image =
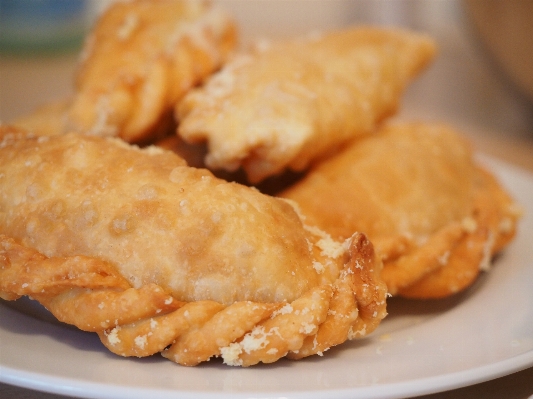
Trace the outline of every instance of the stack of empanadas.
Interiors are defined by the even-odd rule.
[[[192,366],[219,356],[226,364],[246,366],[323,353],[331,347],[372,333],[386,315],[386,298],[389,294],[420,298],[443,297],[467,288],[495,254],[513,238],[519,214],[515,204],[490,173],[476,164],[469,145],[448,127],[419,124],[382,124],[397,108],[406,85],[431,61],[436,48],[428,37],[408,31],[364,27],[239,48],[235,24],[227,15],[204,2],[165,0],[135,0],[112,5],[100,18],[85,45],[73,97],[0,128],[0,297],[8,301],[27,295],[42,303],[58,320],[98,334],[106,348],[121,356],[148,356],[159,352],[176,363]]]

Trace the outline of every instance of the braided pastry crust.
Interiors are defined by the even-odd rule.
[[[13,239],[0,234],[0,298],[14,300],[23,295],[31,296],[45,306],[57,319],[86,331],[97,332],[104,346],[117,355],[143,357],[162,352],[163,356],[181,365],[192,366],[220,355],[227,365],[251,366],[260,362],[271,363],[285,356],[294,359],[322,353],[331,347],[352,339],[364,336],[374,330],[386,313],[384,284],[379,282],[379,264],[369,241],[361,234],[355,234],[350,250],[352,256],[335,283],[316,287],[290,303],[267,303],[241,301],[226,305],[213,301],[182,302],[176,300],[157,284],[149,284],[135,289],[107,262],[83,256],[48,258],[34,250],[16,243]]]
[[[2,127],[0,133],[0,185],[3,194],[0,199],[0,297],[10,301],[26,294],[40,302],[59,320],[96,333],[109,350],[121,356],[148,356],[159,352],[176,363],[191,366],[219,356],[228,364],[244,366],[273,362],[283,357],[300,358],[324,351],[347,340],[364,336],[374,330],[386,314],[386,286],[380,278],[382,264],[365,235],[357,233],[344,242],[334,242],[327,234],[303,224],[294,208],[286,201],[263,195],[256,190],[216,179],[209,172],[189,168],[174,154],[154,148],[142,150],[117,140],[71,134],[49,137],[29,137],[23,131]]]

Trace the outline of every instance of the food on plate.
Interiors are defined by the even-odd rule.
[[[435,44],[426,36],[406,31],[363,27],[331,32],[275,43],[263,43],[233,57],[220,71],[209,77],[205,84],[187,93],[177,106],[178,134],[189,142],[207,141],[209,151],[205,163],[212,169],[237,170],[240,166],[244,169],[251,183],[257,183],[269,176],[276,175],[287,169],[302,171],[312,162],[329,154],[354,136],[370,133],[378,122],[396,111],[403,89],[431,60],[435,52]]]
[[[386,125],[373,135],[357,139],[341,153],[316,166],[300,181],[279,195],[297,202],[308,223],[316,225],[327,232],[335,239],[342,239],[358,231],[366,233],[384,260],[383,277],[391,294],[416,298],[436,298],[451,295],[471,285],[482,270],[488,267],[492,255],[501,250],[514,237],[519,216],[519,208],[490,173],[476,163],[469,144],[448,126],[434,124],[408,123]]]
[[[157,138],[158,125],[172,118],[172,108],[184,93],[219,67],[233,49],[236,42],[236,29],[233,20],[219,9],[211,6],[206,2],[197,2],[181,0],[132,0],[113,3],[100,18],[86,41],[76,78],[75,93],[68,115],[66,129],[97,135],[118,136],[129,142],[145,142]]]
[[[520,210],[493,175],[476,162],[469,144],[448,126],[420,123],[383,125],[383,121],[397,110],[404,88],[434,57],[435,45],[429,37],[404,30],[363,27],[307,36],[275,43],[259,42],[251,49],[234,54],[237,30],[231,18],[205,1],[133,0],[114,3],[104,12],[86,42],[72,98],[43,107],[9,125],[0,125],[0,298],[11,301],[27,295],[45,306],[58,320],[97,334],[105,347],[117,355],[144,357],[159,353],[176,363],[192,367],[215,357],[232,366],[246,366],[323,354],[329,348],[372,333],[386,315],[386,297],[390,294],[413,298],[443,298],[467,288],[514,236]]]
[[[0,126],[0,297],[10,301],[26,294],[39,301],[61,321],[72,324],[83,330],[97,332],[105,346],[115,353],[125,356],[147,356],[158,352],[181,365],[195,365],[218,355],[229,365],[249,366],[261,362],[269,363],[284,357],[297,358],[322,353],[332,346],[371,333],[386,315],[386,287],[380,276],[382,263],[364,234],[357,233],[342,241],[336,241],[317,228],[304,224],[290,202],[262,194],[256,189],[218,179],[207,170],[190,167],[174,153],[155,147],[141,149],[116,138],[71,134],[51,136],[33,136],[22,129]]]

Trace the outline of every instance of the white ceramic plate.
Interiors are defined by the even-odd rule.
[[[332,349],[322,357],[314,357],[299,361],[282,360],[272,365],[262,365],[246,369],[227,367],[216,361],[194,368],[181,367],[159,356],[143,359],[128,359],[117,357],[103,348],[95,334],[85,333],[57,323],[30,300],[0,303],[0,381],[33,389],[80,397],[130,399],[152,397],[197,399],[216,398],[390,398],[420,395],[457,388],[508,374],[533,365],[533,225],[533,175],[483,157],[527,211],[517,238],[496,261],[491,272],[482,276],[472,288],[455,298],[442,301],[419,302],[397,299],[389,300],[389,316],[371,337]]]

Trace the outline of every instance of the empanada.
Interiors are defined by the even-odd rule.
[[[356,140],[341,153],[315,167],[305,178],[279,195],[297,202],[308,223],[319,226],[337,239],[348,237],[356,230],[367,234],[384,260],[383,277],[391,294],[420,298],[443,297],[457,292],[469,286],[488,263],[492,255],[503,248],[514,236],[518,217],[517,206],[489,172],[485,171],[475,163],[469,144],[451,129],[445,126],[418,123],[386,126],[374,135]]]
[[[163,0],[135,0],[124,2],[116,2],[102,15],[86,41],[76,79],[76,93],[68,114],[67,129],[96,135],[119,136],[127,142],[145,142],[154,138],[154,132],[161,120],[172,117],[172,108],[183,94],[220,66],[236,43],[236,29],[232,20],[219,9],[210,7],[205,1]]]
[[[403,90],[411,79],[428,64],[435,52],[434,42],[425,36],[405,31],[362,27],[320,35],[310,35],[304,38],[258,46],[233,58],[217,73],[209,78],[206,84],[190,92],[179,102],[177,110],[178,134],[189,142],[207,141],[209,150],[205,163],[211,168],[233,170],[242,166],[253,184],[288,168],[297,171],[303,171],[312,161],[327,155],[352,137],[371,132],[379,121],[396,111]]]
[[[0,132],[0,297],[11,300],[27,294],[42,303],[60,320],[99,334],[102,341],[112,352],[125,356],[146,356],[159,352],[179,364],[194,365],[219,355],[227,364],[248,366],[261,362],[272,362],[284,356],[295,358],[321,353],[330,347],[371,332],[386,314],[386,287],[379,276],[382,264],[365,235],[355,234],[345,241],[337,242],[318,229],[303,224],[297,213],[287,201],[264,195],[255,189],[218,179],[206,170],[192,168],[172,152],[153,147],[140,149],[114,138],[69,134],[46,137],[32,137],[19,130],[3,126]]]

